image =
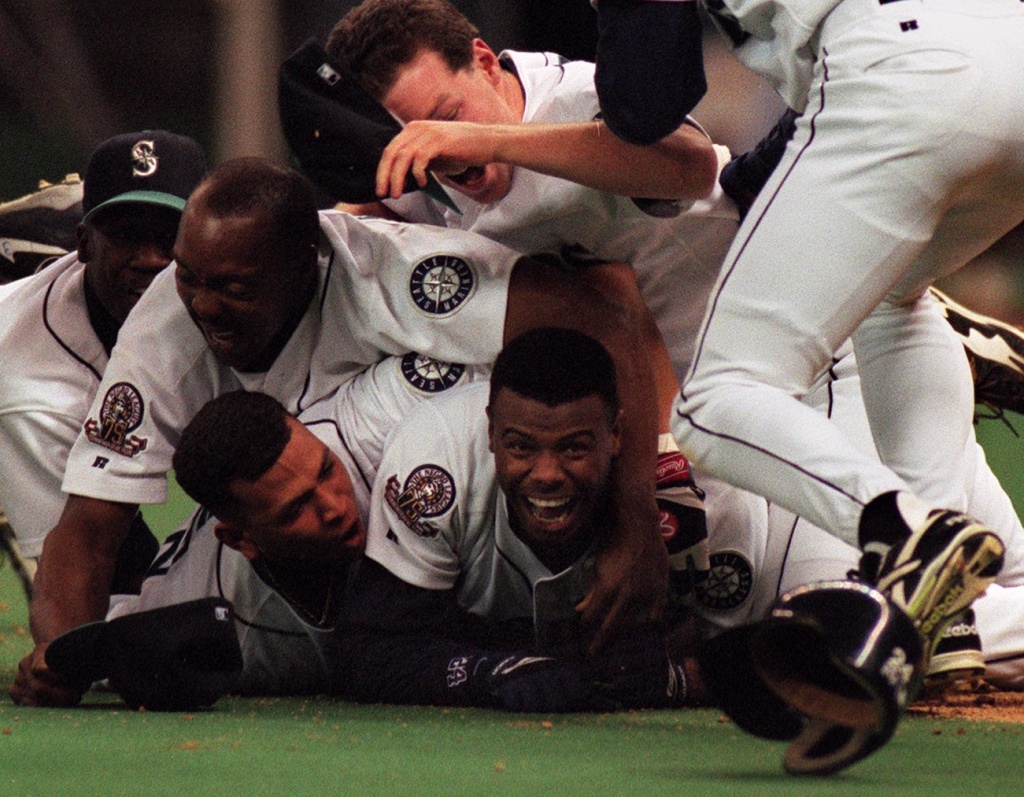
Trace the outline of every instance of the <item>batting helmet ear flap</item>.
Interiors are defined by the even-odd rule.
[[[717,706],[743,730],[756,736],[772,740],[790,740],[796,738],[804,726],[803,717],[789,706],[769,688],[756,668],[750,644],[759,624],[749,624],[725,631],[707,642],[699,655],[700,672]]]
[[[784,770],[794,775],[827,775],[841,770],[863,759],[885,744],[891,736],[894,728],[885,733],[878,733],[870,729],[845,726],[818,719],[809,719],[798,737],[787,747],[783,759]]]

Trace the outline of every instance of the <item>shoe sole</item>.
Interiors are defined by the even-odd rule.
[[[907,573],[898,561],[893,570],[879,581],[878,588],[895,599],[909,615],[920,632],[935,646],[948,625],[979,596],[995,579],[1003,565],[1005,546],[995,533],[970,526],[961,531],[947,547],[950,552],[946,557],[932,561],[921,578],[913,602],[907,603],[903,594],[891,594],[900,591]]]
[[[1020,362],[1024,356],[1024,331],[997,319],[977,313],[961,305],[933,288],[931,293],[950,323],[962,339],[965,347],[973,357],[999,367],[1006,368],[1024,376],[1024,368]],[[992,346],[999,346],[992,341],[998,337],[1008,351],[992,352]],[[957,316],[965,321],[966,332],[962,331],[953,318]],[[977,333],[981,340],[972,336],[972,332]]]

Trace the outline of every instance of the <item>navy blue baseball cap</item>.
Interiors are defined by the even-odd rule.
[[[402,129],[401,124],[355,80],[346,66],[331,57],[315,39],[310,39],[289,56],[281,66],[279,74],[279,113],[284,135],[301,170],[334,201],[363,203],[379,200],[375,190],[377,165],[385,147]],[[429,173],[427,184],[421,189],[410,173],[404,187],[407,192],[422,190],[431,197],[457,212],[458,208],[442,186]]]
[[[191,138],[161,130],[146,130],[115,136],[102,143],[91,155],[84,177],[82,205],[85,223],[93,220],[98,212],[113,205],[123,203],[141,203],[167,207],[181,212],[189,196],[205,175],[206,167],[203,151],[199,144]]]
[[[156,711],[185,711],[208,707],[236,687],[242,672],[243,658],[235,627],[233,608],[230,601],[211,597],[171,605],[79,626],[54,639],[45,650],[45,662],[51,670],[85,692],[95,681],[108,678],[111,686],[130,707]]]

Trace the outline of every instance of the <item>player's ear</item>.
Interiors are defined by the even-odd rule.
[[[214,528],[214,533],[218,540],[228,547],[238,551],[246,558],[252,560],[259,554],[259,550],[252,541],[247,538],[243,531],[241,526],[229,521],[219,521]]]
[[[500,76],[501,68],[498,57],[490,47],[481,38],[475,38],[472,43],[473,62],[476,66],[484,71],[493,80],[498,76]]]
[[[486,413],[488,421],[488,432],[489,450],[492,454],[495,452],[494,437],[494,424],[492,410],[490,404],[486,408]]]
[[[621,448],[621,434],[624,414],[622,410],[619,409],[611,430],[613,445],[613,456],[618,456]]]
[[[78,260],[83,263],[87,263],[91,261],[93,254],[92,229],[84,224],[78,224],[76,228],[77,252]]]

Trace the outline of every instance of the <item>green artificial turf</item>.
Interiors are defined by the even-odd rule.
[[[514,715],[490,711],[354,705],[327,699],[222,699],[210,710],[189,715],[129,712],[115,695],[94,692],[76,709],[27,709],[0,698],[0,794],[24,796],[125,795],[362,795],[551,795],[664,795],[698,797],[765,795],[909,795],[924,797],[1019,794],[1024,786],[1024,729],[1023,725],[907,717],[887,747],[841,774],[824,779],[791,777],[781,770],[782,745],[746,736],[714,709],[582,715]],[[10,568],[0,569],[0,680],[10,684],[19,659],[31,648],[25,602]],[[978,429],[992,464],[1015,498],[1024,494],[1016,468],[1022,444],[1002,425],[985,421]],[[187,508],[179,497],[177,506],[146,517],[165,534]]]

